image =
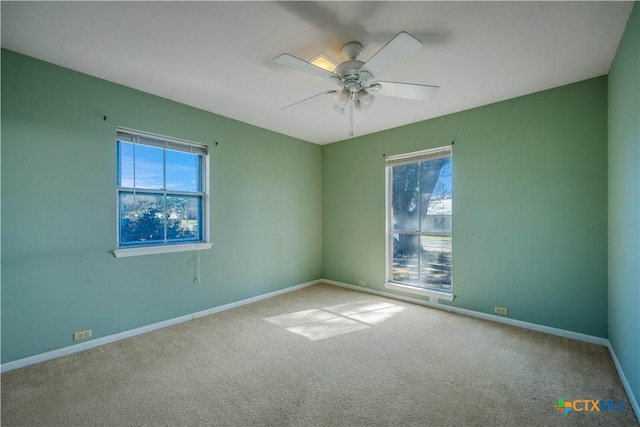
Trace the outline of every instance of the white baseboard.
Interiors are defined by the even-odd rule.
[[[633,392],[624,372],[619,362],[614,350],[609,341],[608,340],[607,345],[608,349],[615,366],[620,378],[622,384],[628,396],[631,405],[640,425],[640,406],[636,397]]]
[[[640,407],[614,351],[608,339],[597,337],[575,332],[492,315],[445,305],[430,303],[423,300],[352,285],[336,281],[324,279],[319,279],[265,294],[185,315],[175,318],[96,339],[83,343],[77,344],[2,364],[0,366],[0,372],[6,372],[50,360],[107,344],[155,330],[209,315],[228,310],[321,283],[324,283],[353,290],[418,304],[464,315],[479,318],[568,338],[600,345],[607,347],[636,416],[640,423]]]
[[[86,342],[69,346],[5,363],[0,365],[0,372],[6,372],[50,360],[75,353],[107,344],[155,330],[202,317],[239,307],[248,304],[307,287],[323,282],[320,280],[315,280],[272,292],[204,310],[133,329],[99,338]]]
[[[353,290],[418,304],[464,315],[519,327],[540,332],[604,346],[608,348],[616,369],[629,399],[631,405],[639,422],[640,422],[640,407],[614,351],[608,339],[556,328],[531,323],[455,307],[427,302],[423,300],[357,286],[331,280],[324,279],[317,282],[320,282]]]
[[[461,308],[440,304],[432,303],[419,299],[390,293],[352,285],[340,282],[329,280],[321,280],[320,282],[359,291],[418,304],[446,311],[482,319],[519,327],[526,329],[542,332],[549,334],[591,343],[601,345],[606,347],[608,344],[608,339],[562,329],[527,322]]]

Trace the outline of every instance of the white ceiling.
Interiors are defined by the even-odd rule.
[[[58,2],[1,2],[2,44],[4,48],[238,120],[322,145],[348,138],[349,118],[332,110],[331,99],[286,112],[281,107],[335,87],[332,83],[274,63],[272,59],[283,51],[306,60],[321,52],[341,63],[340,47],[348,41],[359,41],[365,46],[361,59],[366,61],[400,31],[407,31],[423,42],[425,47],[380,76],[384,80],[441,86],[436,97],[427,102],[378,96],[369,113],[355,117],[355,136],[371,133],[607,74],[634,2],[367,2]]]

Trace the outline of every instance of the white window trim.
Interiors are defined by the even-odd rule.
[[[188,244],[177,244],[153,246],[140,247],[122,248],[114,250],[113,253],[116,258],[126,257],[147,255],[179,252],[203,250],[211,249],[213,243],[190,243]]]
[[[392,209],[389,198],[390,194],[391,176],[391,167],[398,165],[415,162],[424,157],[431,156],[435,158],[447,156],[452,156],[453,146],[446,146],[409,153],[390,156],[386,157],[385,162],[385,206],[387,210],[385,220],[385,275],[386,279],[383,285],[386,289],[429,297],[433,297],[448,301],[452,301],[456,298],[453,292],[453,287],[450,293],[409,285],[407,285],[392,281],[393,274],[392,270],[393,260],[393,255],[390,249],[391,230],[389,221],[392,219]]]
[[[452,293],[448,293],[416,287],[417,286],[403,285],[398,283],[390,282],[385,282],[384,286],[386,289],[409,293],[424,296],[431,297],[435,297],[435,298],[449,301],[453,301],[456,297]]]
[[[118,247],[120,238],[120,223],[118,213],[116,215],[117,228],[116,245],[117,249],[112,251],[116,258],[157,254],[207,250],[212,247],[210,228],[210,187],[209,183],[210,177],[210,170],[209,151],[207,146],[207,152],[204,158],[204,173],[205,177],[202,181],[203,204],[202,211],[204,227],[203,241],[198,242],[178,243],[174,243],[158,245],[123,247]],[[152,139],[162,139],[172,141],[181,144],[206,147],[205,145],[195,143],[190,141],[174,138],[123,127],[117,127],[117,132],[121,132],[138,135]],[[116,195],[119,189],[116,186]],[[116,212],[119,208],[116,204]]]

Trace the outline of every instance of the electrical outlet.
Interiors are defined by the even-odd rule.
[[[495,306],[494,308],[494,312],[497,314],[504,315],[506,316],[508,313],[508,312],[507,308],[506,308]]]
[[[365,281],[363,280],[359,280],[358,282],[358,286],[365,287]]]
[[[433,303],[437,304],[439,301],[438,297],[434,296],[430,296],[429,298],[429,302],[432,303]]]
[[[74,332],[73,337],[73,341],[76,341],[92,337],[92,329],[82,331]]]

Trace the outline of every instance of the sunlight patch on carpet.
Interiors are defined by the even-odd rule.
[[[287,328],[285,329],[289,331],[303,336],[312,341],[315,341],[332,337],[368,328],[371,327],[358,322],[340,317],[324,321]]]
[[[323,310],[339,314],[343,316],[349,316],[360,313],[373,311],[393,307],[400,307],[390,303],[372,300],[362,300],[343,304],[326,307],[323,308]]]
[[[285,328],[323,321],[330,319],[337,318],[337,315],[329,312],[317,309],[312,309],[281,315],[264,319],[269,322]]]
[[[303,336],[311,341],[315,341],[365,329],[382,323],[404,310],[406,308],[389,303],[372,300],[363,300],[317,309],[311,309],[265,318],[266,321],[281,327],[290,332]]]
[[[376,310],[359,313],[354,314],[349,317],[358,321],[373,325],[377,325],[389,319],[404,310],[404,307],[398,306],[389,307]]]

